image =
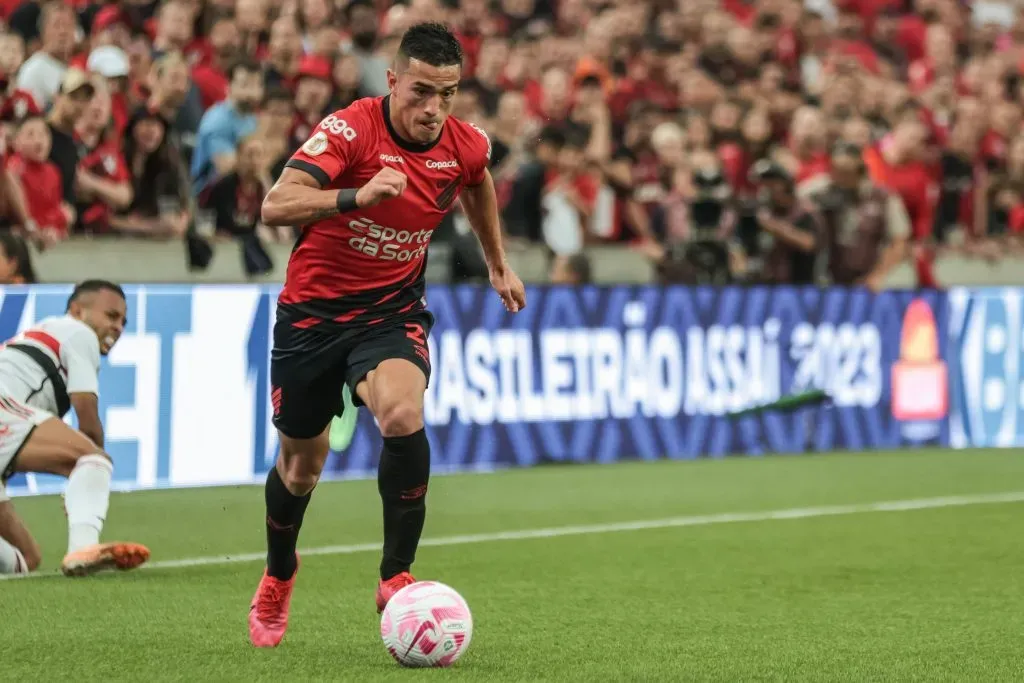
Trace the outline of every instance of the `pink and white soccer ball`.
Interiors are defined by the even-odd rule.
[[[468,648],[472,634],[472,616],[466,601],[452,588],[439,582],[421,581],[409,585],[397,592],[387,603],[381,617],[381,635],[385,646],[391,655],[401,664],[408,667],[446,667],[454,663]]]

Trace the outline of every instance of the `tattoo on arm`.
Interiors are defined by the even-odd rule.
[[[312,220],[320,220],[335,216],[339,213],[336,207],[328,207],[315,210],[312,215]]]

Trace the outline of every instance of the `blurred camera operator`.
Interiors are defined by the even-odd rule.
[[[813,205],[797,197],[795,179],[779,162],[765,159],[757,162],[751,170],[751,181],[757,189],[756,201],[743,205],[737,228],[737,236],[748,258],[745,280],[761,284],[812,284],[815,279],[816,252],[823,232],[820,219]]]
[[[728,284],[732,279],[731,256],[726,236],[730,234],[735,221],[735,213],[732,208],[732,193],[727,180],[717,165],[698,167],[690,176],[680,169],[670,181],[673,187],[667,188],[669,193],[654,215],[654,231],[663,237],[665,247],[653,245],[642,250],[655,262],[659,279],[665,283],[715,285]]]
[[[910,220],[901,199],[872,182],[867,173],[860,148],[850,143],[841,142],[832,150],[830,178],[827,186],[810,197],[820,209],[825,229],[825,243],[828,248],[828,269],[833,283],[841,285],[863,285],[875,291],[881,290],[888,272],[906,256],[908,239],[910,234]]]

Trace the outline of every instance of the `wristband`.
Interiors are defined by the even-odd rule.
[[[338,192],[336,200],[336,207],[339,213],[344,213],[352,211],[359,208],[356,200],[357,190],[355,189],[343,189]]]

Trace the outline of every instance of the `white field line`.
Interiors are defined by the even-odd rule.
[[[732,523],[788,520],[884,512],[894,512],[967,506],[1024,502],[1024,491],[899,500],[856,504],[796,508],[751,512],[725,513],[587,525],[579,525],[427,538],[421,540],[420,547],[440,547],[493,542],[556,538],[560,537]],[[267,554],[263,552],[206,556],[150,562],[143,569],[174,569],[264,561]],[[340,555],[381,551],[381,542],[324,546],[299,550],[301,556]],[[59,576],[52,572],[24,575],[0,575],[0,580],[37,578]]]

